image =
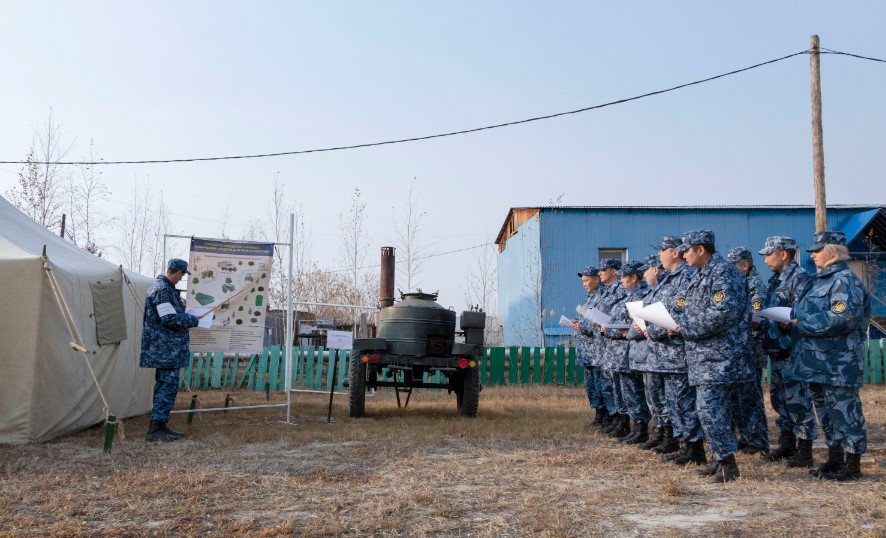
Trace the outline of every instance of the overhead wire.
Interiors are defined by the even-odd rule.
[[[163,159],[119,161],[67,161],[33,162],[30,164],[81,165],[112,165],[182,163],[265,158],[347,150],[420,141],[466,134],[512,126],[591,111],[667,93],[708,82],[783,61],[796,56],[811,54],[809,49],[709,77],[663,89],[587,107],[514,121],[443,133],[377,142],[282,152],[245,155],[188,158],[176,159]],[[0,161],[0,164],[29,164],[28,161]]]

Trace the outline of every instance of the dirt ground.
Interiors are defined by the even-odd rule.
[[[294,425],[282,424],[283,411],[275,408],[198,414],[189,428],[183,415],[175,415],[169,425],[189,433],[187,440],[164,444],[143,442],[148,417],[125,420],[126,439],[116,439],[110,456],[102,452],[102,431],[97,427],[52,442],[20,446],[0,445],[0,536],[314,536],[318,535],[573,536],[886,536],[886,387],[867,387],[862,391],[873,457],[865,460],[866,477],[858,483],[838,484],[813,479],[805,471],[763,462],[758,456],[738,455],[743,478],[728,485],[710,485],[692,471],[663,462],[647,452],[603,438],[588,427],[590,416],[582,388],[485,388],[478,419],[456,417],[454,395],[417,391],[407,409],[399,409],[390,391],[367,399],[367,419],[347,418],[345,396],[336,396],[332,424],[326,424],[326,395],[297,393],[294,397]],[[223,392],[200,392],[201,407],[218,407],[225,401]],[[238,394],[236,403],[265,403],[263,394]],[[182,392],[179,401],[184,406],[190,398]],[[285,401],[276,393],[271,401]]]

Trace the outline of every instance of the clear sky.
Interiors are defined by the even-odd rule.
[[[79,142],[74,157],[85,156],[90,138],[106,160],[166,159],[278,152],[389,140],[464,129],[585,107],[710,76],[807,49],[810,34],[819,33],[823,47],[886,59],[886,2],[292,2],[212,2],[14,2],[5,4],[0,29],[2,83],[0,161],[25,158],[34,128],[46,120],[49,110]],[[108,213],[121,214],[135,177],[165,191],[176,234],[217,237],[227,206],[231,236],[249,220],[265,216],[275,173],[304,208],[313,237],[311,255],[328,269],[340,265],[338,214],[347,210],[352,190],[358,186],[368,207],[369,263],[377,263],[378,247],[393,243],[392,207],[405,203],[411,178],[416,177],[427,242],[438,252],[470,247],[496,235],[509,207],[546,205],[559,197],[564,205],[812,203],[809,58],[801,56],[732,77],[619,106],[524,125],[437,140],[311,155],[206,163],[108,166],[103,177],[113,193]],[[822,59],[826,167],[829,203],[880,203],[885,202],[886,64],[826,55]],[[421,280],[424,290],[441,290],[441,304],[462,307],[464,270],[474,257],[471,251],[432,259]],[[0,164],[0,193],[14,186],[19,166]]]

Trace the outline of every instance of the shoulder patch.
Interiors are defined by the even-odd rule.
[[[717,291],[713,296],[713,302],[716,304],[720,304],[725,298],[725,293],[722,291]]]
[[[754,300],[752,303],[753,312],[754,311],[760,311],[761,307],[761,302],[758,300]]]
[[[840,314],[844,312],[846,308],[846,304],[842,301],[836,301],[832,307],[832,311],[837,314]]]
[[[681,308],[685,307],[685,297],[681,297],[683,296],[677,298],[675,303],[676,307]]]

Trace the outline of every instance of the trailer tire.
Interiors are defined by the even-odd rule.
[[[481,389],[479,368],[475,367],[469,369],[463,377],[460,389],[456,389],[458,415],[466,417],[476,417],[479,409],[479,398]]]
[[[365,382],[365,375],[366,368],[364,364],[360,361],[359,357],[352,356],[349,368],[349,389],[348,412],[350,417],[359,418],[364,416],[365,408],[365,395],[366,391]]]

